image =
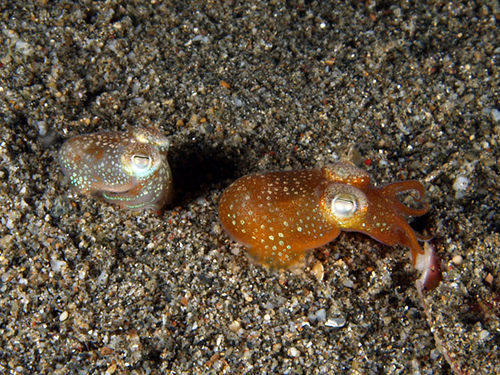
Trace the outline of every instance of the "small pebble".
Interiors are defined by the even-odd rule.
[[[288,355],[291,357],[295,357],[293,358],[300,356],[300,351],[294,347],[291,347],[288,351]]]
[[[65,261],[61,261],[56,259],[51,259],[50,262],[51,267],[54,272],[61,272],[63,268],[67,266],[67,264]]]
[[[116,372],[117,368],[117,367],[116,363],[112,363],[114,364],[110,365],[106,371],[106,374],[112,374]]]
[[[495,122],[499,122],[500,120],[500,111],[496,109],[494,109],[491,111],[491,115],[493,119]]]
[[[387,317],[383,317],[382,320],[383,321],[385,325],[390,325],[392,322],[392,317],[390,316],[385,316]]]
[[[317,311],[315,315],[316,319],[318,322],[322,322],[326,320],[326,311],[325,309],[321,309]]]
[[[59,321],[62,322],[68,319],[69,315],[70,314],[66,311],[64,311],[59,317]]]
[[[458,176],[455,180],[453,186],[452,186],[455,191],[456,191],[455,198],[459,199],[465,196],[464,192],[466,191],[469,186],[470,181],[467,177],[463,176]]]
[[[325,326],[335,328],[341,328],[345,325],[346,321],[345,318],[340,317],[338,318],[329,319],[325,322]]]
[[[483,340],[489,337],[490,334],[489,331],[486,330],[482,330],[479,334],[480,339]]]
[[[452,258],[453,265],[454,264],[458,266],[462,264],[463,262],[463,257],[460,255],[454,255]]]
[[[238,332],[240,330],[241,326],[240,322],[236,320],[230,324],[228,328],[233,332]]]
[[[320,282],[323,280],[324,276],[324,267],[322,263],[319,262],[315,264],[312,269],[312,273],[313,273],[317,281]]]
[[[352,289],[354,286],[354,284],[352,280],[348,279],[344,281],[343,285],[348,288]]]
[[[38,127],[39,135],[43,137],[44,136],[47,134],[47,123],[44,121],[37,121],[36,124]]]
[[[432,360],[436,360],[441,354],[441,352],[437,349],[433,349],[430,354],[430,359]]]

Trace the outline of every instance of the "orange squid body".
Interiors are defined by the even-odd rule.
[[[419,254],[425,253],[417,242],[423,238],[414,232],[407,222],[409,216],[421,216],[429,210],[427,204],[419,209],[411,208],[403,204],[398,197],[399,193],[411,191],[417,193],[413,200],[420,202],[424,195],[424,187],[420,182],[414,181],[397,182],[378,187],[373,186],[367,173],[346,160],[335,164],[318,169],[267,173],[244,176],[233,183],[222,195],[219,207],[219,216],[225,230],[237,241],[247,246],[251,257],[258,263],[275,268],[289,268],[303,262],[306,251],[326,244],[336,238],[342,230],[362,232],[387,245],[400,245],[410,248],[414,264]]]

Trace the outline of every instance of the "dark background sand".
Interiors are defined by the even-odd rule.
[[[406,1],[259,2],[221,1],[160,2],[152,0],[91,2],[2,1],[0,7],[0,373],[18,374],[157,373],[311,374],[318,373],[375,374],[452,374],[431,331],[436,332],[456,366],[469,373],[500,374],[499,213],[500,58],[499,7],[495,1],[410,2]],[[335,161],[356,145],[363,166],[379,184],[411,178],[424,181],[433,210],[413,223],[416,228],[432,236],[444,270],[442,286],[426,295],[433,328],[429,326],[413,282],[419,275],[413,270],[406,249],[386,247],[361,234],[342,234],[336,241],[312,253],[304,273],[272,272],[248,262],[242,249],[223,232],[217,218],[217,203],[224,188],[237,178],[248,173],[319,166]],[[171,137],[170,157],[176,190],[174,205],[157,216],[153,212],[129,213],[71,191],[59,167],[56,155],[64,139],[101,130],[125,130],[128,125],[152,125]]]

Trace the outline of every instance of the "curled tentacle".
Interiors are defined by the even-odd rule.
[[[408,216],[421,216],[428,212],[430,206],[425,202],[421,208],[416,208],[410,207],[403,203],[398,197],[399,194],[406,193],[410,193],[413,200],[418,203],[422,201],[425,194],[425,190],[422,184],[417,181],[402,181],[388,184],[378,188],[383,190],[382,194],[387,197],[394,196],[394,209],[399,211]]]

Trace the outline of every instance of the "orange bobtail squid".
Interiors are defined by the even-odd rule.
[[[161,132],[154,128],[135,127],[128,131],[100,132],[77,136],[66,141],[59,152],[59,160],[64,173],[68,176],[72,185],[81,192],[99,196],[107,202],[118,205],[122,208],[135,210],[151,208],[157,210],[170,201],[172,193],[172,180],[171,171],[166,157],[169,141]]]
[[[407,222],[407,217],[424,215],[430,208],[426,203],[417,209],[406,206],[398,198],[398,193],[413,192],[415,201],[420,202],[425,194],[424,187],[419,181],[408,181],[396,182],[381,186],[374,186],[371,182],[369,174],[348,161],[341,162],[318,169],[264,173],[244,176],[228,187],[221,197],[219,208],[219,216],[224,228],[237,241],[247,246],[250,257],[259,263],[274,268],[290,268],[303,262],[306,251],[326,244],[333,240],[343,231],[351,231],[362,232],[387,245],[401,245],[410,248],[414,266],[421,269],[418,265],[425,253],[417,241],[427,239],[414,232]]]

